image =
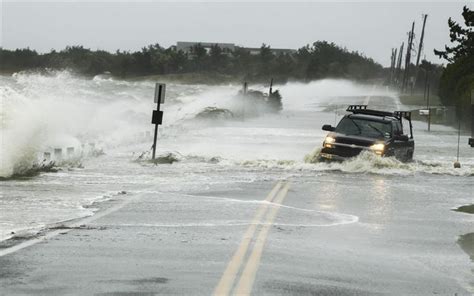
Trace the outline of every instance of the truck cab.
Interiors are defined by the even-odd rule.
[[[380,156],[393,157],[405,162],[412,161],[415,147],[411,119],[411,112],[401,111],[390,112],[367,109],[367,105],[351,105],[345,110],[351,113],[344,116],[335,128],[329,125],[324,125],[322,129],[329,132],[323,143],[323,147],[320,153],[320,160],[335,160],[339,161],[359,155],[363,151],[370,151]],[[403,119],[409,122],[409,134],[404,133]]]

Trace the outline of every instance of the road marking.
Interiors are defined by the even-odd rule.
[[[56,230],[49,232],[44,235],[37,238],[31,239],[14,246],[0,250],[0,257],[11,254],[18,251],[23,249],[34,245],[52,238],[61,234],[65,234],[72,230],[76,227],[80,227],[82,225],[87,224],[96,220],[112,213],[122,208],[133,201],[138,197],[133,198],[129,198],[125,200],[121,203],[110,208],[88,217],[84,218],[73,223],[68,225],[69,229],[64,229]]]
[[[253,219],[251,224],[245,233],[239,247],[233,256],[214,291],[214,295],[228,295],[233,285],[238,272],[240,268],[243,263],[243,260],[254,235],[258,225],[263,217],[270,203],[274,198],[280,189],[283,183],[278,182],[268,195],[265,200],[267,203],[262,204],[257,211]]]
[[[257,238],[252,252],[242,273],[239,281],[234,292],[234,295],[250,295],[261,258],[265,244],[270,228],[272,225],[281,206],[276,206],[271,209],[267,215],[266,221]],[[289,188],[289,184],[285,184],[285,185],[279,193],[277,198],[275,200],[275,204],[281,204],[287,195]]]
[[[371,93],[366,97],[363,103],[363,105],[369,105],[369,100],[370,102],[371,97],[373,94],[375,90],[376,86],[377,85],[373,85],[372,90],[371,88]]]

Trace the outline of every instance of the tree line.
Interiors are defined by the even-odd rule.
[[[448,23],[450,35],[451,46],[446,45],[444,50],[434,50],[435,54],[448,62],[440,78],[439,85],[439,95],[443,104],[456,106],[458,117],[465,123],[470,122],[471,116],[471,95],[474,95],[474,11],[465,6],[462,13],[464,20],[464,25],[456,22],[449,18]]]
[[[275,54],[269,46],[264,44],[261,46],[258,54],[252,54],[244,48],[237,47],[232,52],[215,45],[208,50],[199,44],[192,47],[189,52],[178,51],[173,47],[165,48],[157,44],[147,46],[138,51],[117,51],[113,53],[101,50],[93,50],[79,46],[69,46],[60,51],[52,50],[47,53],[39,53],[29,48],[12,50],[0,48],[0,71],[10,73],[27,70],[50,69],[69,69],[85,75],[95,75],[108,72],[117,77],[126,78],[149,75],[158,75],[192,73],[215,73],[250,81],[266,79],[273,76],[276,80],[285,81],[289,79],[302,80],[310,80],[324,78],[368,79],[378,77],[383,71],[382,66],[371,59],[355,51],[350,51],[335,44],[324,41],[318,41],[305,46],[292,53],[283,53]]]

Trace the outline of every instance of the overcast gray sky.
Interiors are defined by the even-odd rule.
[[[178,41],[229,42],[244,46],[257,47],[264,43],[268,44],[275,48],[298,48],[318,40],[332,41],[351,50],[357,50],[385,65],[389,64],[391,47],[399,47],[402,41],[406,41],[411,22],[415,21],[416,43],[420,36],[423,12],[429,14],[426,29],[424,54],[428,60],[441,63],[439,59],[433,55],[433,48],[443,48],[449,41],[447,21],[450,16],[457,20],[461,20],[462,6],[467,5],[473,9],[473,1],[427,2],[285,2],[229,2],[225,1],[211,2],[164,2],[152,1],[142,2],[108,1],[95,2],[63,1],[52,2],[34,1],[2,1],[1,47],[11,49],[29,47],[41,52],[63,48],[68,45],[82,45],[89,48],[113,51],[118,50],[135,50],[152,43],[158,43],[166,48]]]

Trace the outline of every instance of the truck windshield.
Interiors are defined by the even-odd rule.
[[[390,138],[392,131],[392,126],[390,122],[383,122],[357,118],[344,117],[339,123],[336,128],[336,132],[347,135],[359,135],[364,137],[373,138]]]

